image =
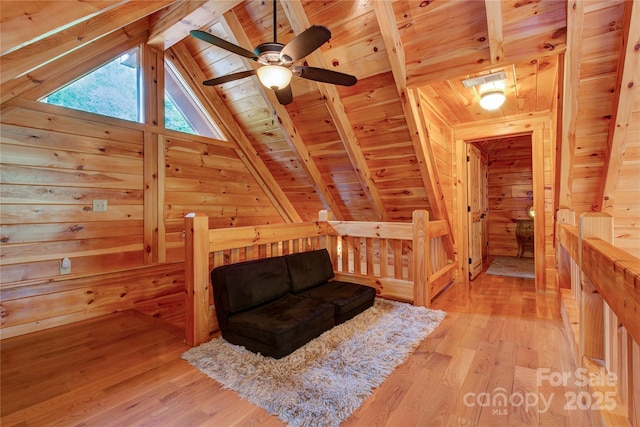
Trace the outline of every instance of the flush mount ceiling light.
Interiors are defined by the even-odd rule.
[[[506,98],[502,90],[492,90],[482,93],[481,95],[479,103],[482,108],[486,110],[491,111],[496,110],[501,107],[504,102]]]
[[[480,105],[484,110],[492,111],[500,108],[506,99],[504,92],[504,80],[506,79],[506,75],[504,71],[499,72],[464,80],[462,82],[465,87],[479,86],[478,92],[480,95]]]

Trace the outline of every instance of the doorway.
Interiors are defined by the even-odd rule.
[[[535,277],[533,234],[534,226],[532,214],[534,201],[532,155],[532,140],[530,134],[525,134],[470,142],[466,144],[467,154],[467,218],[469,265],[469,279],[473,280],[480,272],[485,271],[489,274],[531,278]]]
[[[552,259],[554,255],[552,247],[552,236],[553,212],[545,212],[545,206],[553,206],[553,188],[555,143],[552,122],[547,114],[533,117],[505,118],[454,128],[454,137],[456,145],[456,194],[455,225],[457,242],[459,274],[457,278],[460,282],[469,283],[469,242],[467,218],[467,200],[466,147],[468,143],[476,141],[514,137],[520,135],[530,135],[531,141],[534,210],[536,214],[534,221],[535,269],[535,290],[546,290],[548,285],[555,286],[551,273],[553,268],[551,263],[547,270],[547,258]],[[551,192],[545,192],[545,185],[549,188]],[[549,233],[545,231],[549,223]]]

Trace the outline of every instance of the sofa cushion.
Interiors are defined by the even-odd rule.
[[[376,293],[375,289],[371,287],[348,282],[336,281],[332,281],[297,294],[299,296],[329,303],[334,304],[336,308],[336,316],[335,323],[339,324],[353,317],[373,305]]]
[[[291,284],[286,263],[283,257],[274,257],[231,264],[218,267],[212,271],[212,282],[216,306],[219,310],[218,302],[222,304],[222,310],[229,314],[236,313],[278,298],[290,292]]]
[[[249,350],[271,357],[278,358],[285,356],[312,339],[333,327],[335,323],[335,306],[320,301],[289,294],[277,300],[247,311],[230,316],[228,320],[229,331],[226,335],[223,331],[223,337],[232,343],[245,346]]]
[[[288,266],[293,292],[297,293],[326,282],[335,276],[328,252],[326,249],[317,250],[287,255],[286,260]]]

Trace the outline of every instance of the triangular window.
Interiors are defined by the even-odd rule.
[[[43,102],[131,121],[140,122],[140,107],[139,48],[135,48],[130,51],[42,99]]]
[[[226,140],[219,128],[211,119],[195,96],[187,88],[187,86],[177,71],[169,61],[165,58],[165,128],[182,132],[205,136],[222,140]]]

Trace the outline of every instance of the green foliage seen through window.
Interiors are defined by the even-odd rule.
[[[47,103],[131,121],[140,121],[139,110],[138,57],[138,48],[110,62],[46,97],[43,101]]]

